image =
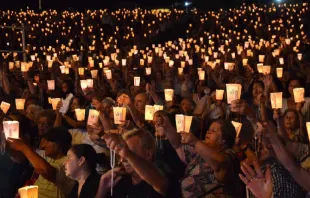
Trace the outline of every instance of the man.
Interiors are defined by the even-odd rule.
[[[75,182],[67,177],[66,177],[64,169],[64,163],[66,159],[66,152],[70,149],[71,145],[72,138],[69,132],[63,128],[59,127],[57,128],[53,128],[44,134],[42,138],[43,143],[41,144],[43,149],[45,150],[45,155],[50,158],[45,160],[39,155],[29,146],[20,139],[11,139],[9,138],[7,142],[10,149],[20,152],[27,158],[34,168],[36,172],[40,175],[38,179],[35,183],[39,188],[39,198],[62,198],[67,196],[70,192]]]
[[[135,129],[126,133],[123,138],[117,135],[105,135],[104,138],[108,147],[119,155],[123,166],[126,171],[126,175],[121,176],[122,172],[121,168],[114,168],[114,183],[113,196],[110,195],[111,182],[111,171],[103,175],[100,182],[99,190],[97,196],[99,198],[113,197],[114,198],[153,198],[162,197],[177,198],[181,196],[177,194],[179,192],[177,188],[178,185],[170,178],[169,179],[164,175],[161,172],[152,162],[156,148],[154,139],[148,131],[140,129]]]

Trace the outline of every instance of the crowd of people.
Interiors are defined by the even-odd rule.
[[[160,198],[211,198],[215,197],[302,198],[310,195],[310,153],[309,149],[310,125],[310,107],[309,4],[298,4],[274,4],[262,6],[244,4],[237,8],[205,12],[193,10],[188,13],[181,10],[167,10],[121,9],[113,11],[105,10],[88,10],[81,12],[48,10],[37,13],[29,9],[17,11],[0,11],[0,23],[6,26],[25,27],[25,41],[21,29],[0,29],[0,49],[16,50],[22,49],[24,40],[26,44],[24,53],[2,52],[0,59],[1,144],[0,165],[0,198],[19,198],[18,189],[24,186],[34,185],[38,187],[39,198],[57,198],[61,197],[76,198]]]

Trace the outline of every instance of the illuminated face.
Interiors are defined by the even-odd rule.
[[[51,127],[48,121],[48,117],[40,117],[38,120],[38,132],[40,136],[44,135],[52,126]]]
[[[252,92],[253,98],[256,98],[262,95],[264,91],[262,86],[258,83],[256,83],[253,85],[253,89]]]
[[[296,126],[296,116],[294,112],[287,112],[284,118],[284,125],[286,129],[294,129]]]
[[[223,142],[222,137],[222,129],[221,124],[217,122],[213,122],[207,132],[205,138],[205,143],[209,146],[214,148],[218,148]]]
[[[81,108],[80,105],[78,98],[74,98],[72,101],[71,106],[70,105],[71,112],[75,112],[75,109],[77,109]]]
[[[145,94],[140,94],[136,95],[136,96],[134,100],[134,104],[136,108],[139,112],[144,114],[145,112],[145,107],[147,100],[147,98]]]
[[[77,177],[76,176],[79,170],[80,170],[79,161],[79,160],[75,154],[72,150],[69,150],[67,154],[67,159],[64,164],[65,168],[65,172],[67,177],[69,177],[73,179]]]

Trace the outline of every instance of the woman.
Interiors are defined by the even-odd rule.
[[[170,122],[168,116],[163,113],[160,115],[163,118],[162,127],[164,127],[166,136],[176,151],[179,157],[186,165],[185,175],[181,182],[181,186],[183,197],[189,198],[210,196],[219,197],[240,197],[241,195],[239,185],[237,178],[238,169],[238,161],[235,153],[232,149],[236,135],[235,129],[231,123],[226,121],[218,120],[212,123],[203,141],[198,140],[195,136],[190,133],[181,133],[181,137],[176,131],[174,124]]]
[[[310,98],[305,98],[305,102],[303,103],[295,103],[294,98],[293,88],[298,88],[302,87],[300,79],[294,78],[292,79],[288,81],[287,92],[288,98],[283,98],[282,103],[282,108],[281,112],[283,113],[288,109],[298,109],[300,108],[305,122],[306,120],[306,122],[310,120]]]
[[[64,164],[65,168],[66,176],[76,181],[76,182],[70,194],[69,193],[69,198],[87,198],[91,197],[92,198],[96,195],[100,179],[100,175],[96,172],[97,156],[96,152],[92,146],[85,144],[78,144],[80,145],[75,145],[71,147],[67,154],[67,159]]]
[[[283,119],[283,127],[285,134],[284,138],[286,137],[290,140],[294,142],[307,143],[307,139],[308,140],[307,136],[304,132],[303,125],[304,127],[303,119],[301,113],[294,109],[288,109],[284,112]],[[274,118],[277,122],[280,118],[278,111],[274,111]]]
[[[61,126],[64,124],[70,128],[79,128],[84,129],[85,127],[85,121],[78,121],[76,118],[75,109],[85,109],[85,105],[86,101],[84,97],[82,96],[75,96],[72,100],[68,112],[65,114],[61,114],[59,111],[62,106],[62,102],[59,102],[57,106],[56,114],[57,114],[55,125],[55,127],[60,126]]]

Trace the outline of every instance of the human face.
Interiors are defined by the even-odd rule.
[[[59,146],[54,142],[48,141],[44,139],[42,139],[41,146],[41,148],[45,150],[45,155],[53,159],[56,159],[57,157],[61,152]]]
[[[95,98],[93,98],[92,101],[92,103],[91,103],[93,107],[95,107],[96,110],[99,111],[101,106],[101,102],[99,101]]]
[[[40,109],[35,107],[36,106],[28,106],[26,110],[26,117],[32,121],[35,122],[40,111]]]
[[[66,176],[72,178],[70,179],[75,179],[79,170],[80,170],[79,161],[80,161],[72,150],[70,149],[67,154],[67,158],[64,164],[65,168],[65,172]]]
[[[40,117],[38,120],[38,132],[40,136],[44,135],[52,126],[51,127],[48,121],[48,117]]]
[[[128,146],[129,149],[136,154],[146,160],[151,161],[151,157],[149,155],[148,157],[148,152],[144,149],[142,145],[142,141],[140,137],[136,136],[133,136],[126,140],[126,142]],[[122,158],[121,161],[125,169],[128,174],[134,174],[135,172],[134,170],[128,162],[128,161]]]
[[[264,161],[274,156],[274,152],[271,144],[265,140],[263,140],[262,146],[259,156],[259,161],[263,162]]]
[[[65,83],[63,83],[62,86],[62,90],[65,94],[66,93],[69,91],[69,88],[67,84]]]
[[[71,112],[74,112],[76,108],[77,109],[80,108],[80,104],[78,98],[74,98],[72,101],[71,106],[70,105]]]
[[[145,94],[140,94],[136,95],[136,96],[134,100],[134,104],[136,108],[140,113],[144,113],[145,109],[145,105],[146,105],[147,98]]]
[[[264,91],[262,86],[258,83],[255,83],[253,86],[252,94],[254,99],[255,99],[262,95]]]
[[[291,112],[287,112],[284,118],[284,125],[286,129],[294,129],[296,125],[296,117],[295,113]]]
[[[101,103],[101,107],[100,111],[104,112],[109,118],[114,119],[113,109],[111,105],[109,103],[103,102]]]
[[[298,80],[293,80],[291,81],[290,82],[288,87],[288,91],[293,97],[293,89],[295,88],[299,88],[300,86],[300,84]]]
[[[209,146],[213,148],[218,148],[223,144],[222,135],[222,129],[221,124],[217,122],[213,122],[207,132],[205,138],[205,143]]]
[[[185,99],[183,99],[181,103],[181,107],[185,114],[187,114],[187,115],[192,113],[193,109],[193,105],[192,104],[189,100]]]

